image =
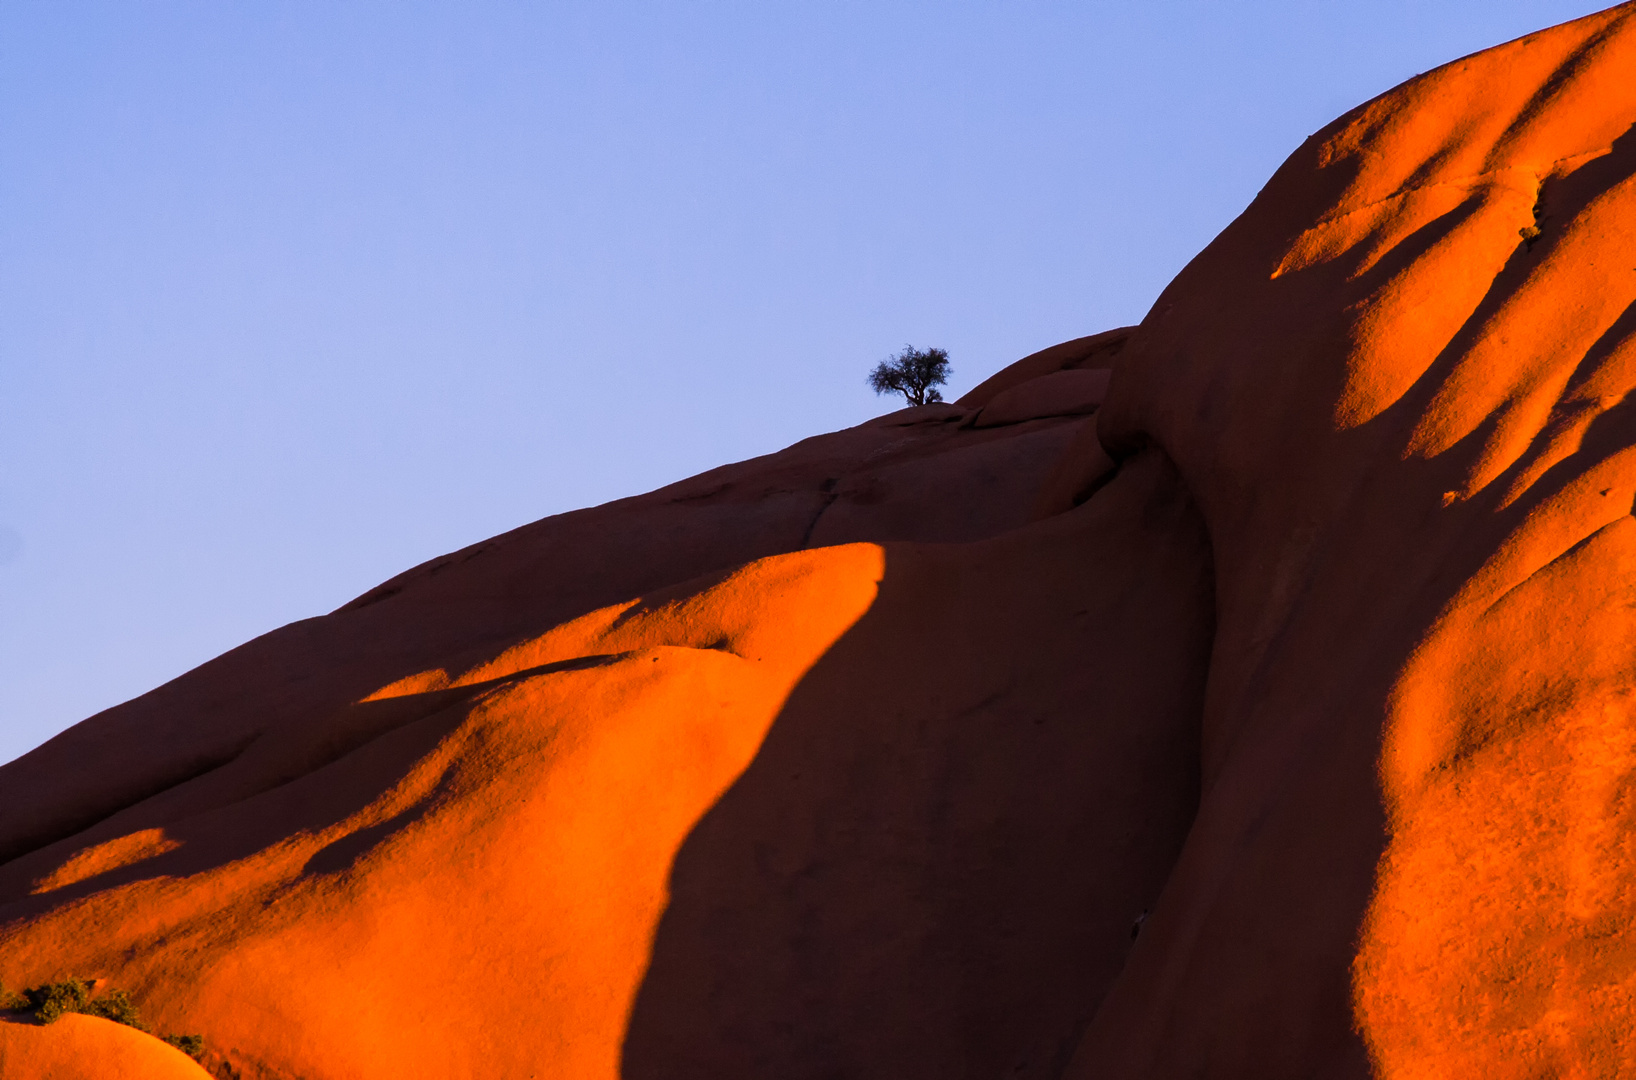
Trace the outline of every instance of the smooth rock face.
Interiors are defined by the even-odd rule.
[[[76,975],[130,990],[157,1029],[203,1032],[212,1071],[235,1077],[621,1077],[1522,1078],[1636,1076],[1636,421],[1636,6],[1626,5],[1442,67],[1351,112],[1297,150],[1248,210],[1175,280],[1143,323],[1026,356],[955,403],[911,409],[618,503],[544,520],[407,572],[334,613],[268,634],[0,768],[0,974],[11,987]],[[70,1028],[0,1024],[0,1078],[44,1076],[44,1066],[89,1018]],[[114,1075],[119,1048],[86,1035],[83,1076]],[[1083,391],[1114,367],[1100,411]]]
[[[1111,375],[1109,368],[1088,370],[1063,370],[1040,376],[1002,391],[983,407],[973,421],[975,427],[993,427],[1053,416],[1090,414],[1095,411],[1105,399]]]
[[[0,1020],[0,1076],[47,1080],[207,1080],[209,1074],[183,1053],[147,1033],[104,1019],[81,1015],[67,1015],[46,1026]]]
[[[1001,370],[961,397],[956,404],[967,409],[980,409],[1008,390],[1021,384],[1059,371],[1082,369],[1110,369],[1136,329],[1132,327],[1122,327],[1058,344],[1031,354]]]
[[[1202,731],[1203,798],[1185,849],[1121,977],[1089,1030],[1070,1077],[1364,1076],[1371,1066],[1385,1077],[1607,1077],[1636,1075],[1636,620],[1636,433],[1630,395],[1636,381],[1636,11],[1627,4],[1434,70],[1356,110],[1306,142],[1240,217],[1175,280],[1121,355],[1098,431],[1115,456],[1156,444],[1173,459],[1209,527],[1217,585],[1217,624]]]
[[[1197,718],[1211,625],[1208,549],[1197,519],[1161,454],[1128,460],[1116,480],[1080,510],[970,546],[886,546],[884,578],[871,608],[807,673],[785,704],[753,764],[694,830],[676,858],[669,901],[625,1041],[626,1077],[1056,1077],[1129,951],[1133,921],[1154,904],[1196,807]]]
[[[15,987],[77,974],[130,990],[156,1028],[202,1032],[211,1066],[246,1077],[618,1076],[621,1061],[667,1046],[680,1059],[785,1059],[835,1029],[860,992],[913,1003],[928,984],[943,996],[899,1032],[866,1031],[811,1065],[858,1070],[904,1032],[938,1069],[961,1039],[980,1039],[981,1062],[1063,1058],[1128,948],[1128,922],[1155,894],[1193,811],[1197,716],[1209,631],[1208,560],[1195,516],[1160,454],[1126,486],[1153,525],[1134,531],[1098,506],[1026,529],[1037,489],[1087,420],[1058,418],[986,432],[961,426],[971,410],[949,407],[911,425],[870,423],[629,500],[544,521],[401,575],[331,615],[280,629],[136,701],[97,716],[0,771],[0,976]],[[719,981],[755,1021],[747,1037],[699,1024],[681,1047],[666,1016],[693,1007],[672,959],[697,949],[680,902],[661,931],[674,864],[705,816],[728,810],[726,840],[752,825],[834,815],[869,826],[895,816],[910,833],[867,852],[830,837],[779,862],[812,882],[793,919],[836,908],[835,923],[783,944],[797,956],[849,961],[808,985],[724,956],[682,972]],[[802,788],[723,798],[769,740],[819,739]],[[741,903],[776,911],[733,845],[687,863]],[[916,725],[893,736],[907,777],[866,752],[908,710]],[[822,992],[833,1005],[789,1032],[792,996]],[[1162,682],[1124,687],[1112,675],[1141,662],[1166,668]],[[1102,790],[1081,784],[1082,756],[1119,766]],[[762,928],[758,958],[779,957],[777,925]],[[1003,999],[982,993],[990,969],[1009,970]],[[835,904],[862,878],[877,886],[852,898],[850,921]],[[967,850],[966,838],[1014,853],[997,862]],[[1135,612],[1099,621],[1107,591]],[[1028,779],[1042,765],[1063,777],[1043,790]],[[948,548],[850,540],[963,541]],[[1073,700],[1106,683],[1102,707]],[[962,756],[989,737],[982,764]],[[1030,949],[1009,956],[1020,925]]]

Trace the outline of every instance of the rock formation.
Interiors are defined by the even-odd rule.
[[[80,975],[129,989],[157,1028],[202,1032],[217,1077],[1070,1077],[1615,1077],[1636,1075],[1636,431],[1628,396],[1636,384],[1636,5],[1627,4],[1436,69],[1357,109],[1306,141],[1243,214],[1172,282],[1141,325],[1066,343],[1015,363],[954,404],[916,407],[635,498],[547,519],[409,571],[331,614],[271,632],[0,767],[0,974],[11,987]],[[178,1077],[198,1070],[153,1038],[86,1016],[43,1027],[0,1021],[0,1075]]]

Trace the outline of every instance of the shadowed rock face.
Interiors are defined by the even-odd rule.
[[[639,497],[542,521],[407,572],[334,613],[271,633],[0,768],[0,970],[11,987],[77,974],[130,989],[157,1028],[203,1032],[216,1074],[246,1077],[1458,1077],[1625,1076],[1636,1072],[1636,455],[1636,127],[1636,6],[1626,5],[1451,64],[1368,103],[1308,140],[1242,215],[1167,288],[1142,326],[1069,342],[1018,361],[955,404],[910,409]],[[72,1058],[86,1076],[186,1074],[186,1060],[79,1021],[47,1029],[0,1022],[0,1078]]]
[[[1212,623],[1208,549],[1195,513],[1163,456],[1151,451],[1127,462],[1117,478],[1080,510],[976,545],[886,547],[885,573],[871,607],[800,680],[747,771],[696,827],[677,855],[669,899],[625,1044],[625,1077],[1057,1076],[1130,949],[1132,924],[1156,899],[1197,806],[1197,722]]]

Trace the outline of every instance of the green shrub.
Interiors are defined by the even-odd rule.
[[[25,994],[8,990],[0,980],[0,1011],[20,1011],[28,1007],[28,999]]]
[[[137,1007],[125,990],[113,989],[98,997],[92,998],[92,982],[70,978],[26,990],[19,994],[6,991],[0,982],[0,1010],[22,1011],[30,1010],[38,1024],[51,1024],[66,1013],[78,1013],[102,1018],[146,1032],[151,1031],[140,1017]],[[159,1038],[197,1060],[201,1058],[204,1048],[203,1037],[197,1034],[166,1034]]]
[[[146,1031],[147,1027],[140,1019],[136,1008],[125,991],[116,989],[110,991],[103,997],[91,1001],[77,1011],[90,1015],[100,1017]]]
[[[198,1061],[202,1057],[204,1047],[202,1035],[195,1034],[173,1035],[162,1036],[163,1041]]]
[[[35,1019],[42,1024],[50,1024],[66,1013],[85,1012],[90,1000],[90,983],[71,978],[24,991],[29,1006],[34,1013]]]

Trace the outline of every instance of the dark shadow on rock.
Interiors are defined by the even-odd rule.
[[[622,1057],[625,1078],[1056,1077],[1132,948],[1132,921],[1155,903],[1197,809],[1199,716],[1213,628],[1211,557],[1201,521],[1163,453],[1152,449],[1127,461],[1106,489],[1075,511],[985,542],[955,545],[888,545],[885,576],[875,605],[800,681],[748,770],[694,829],[675,860],[670,899],[630,1021]]]

